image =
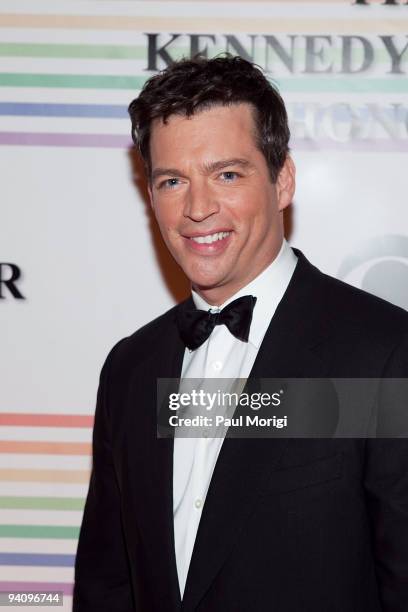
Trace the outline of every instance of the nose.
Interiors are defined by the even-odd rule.
[[[183,213],[185,217],[197,222],[203,221],[214,214],[220,211],[220,207],[216,195],[207,183],[206,177],[200,177],[190,181],[189,188],[187,192]]]

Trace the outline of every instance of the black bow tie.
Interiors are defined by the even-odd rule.
[[[190,350],[194,350],[203,344],[211,334],[215,326],[225,324],[231,333],[240,340],[247,342],[253,313],[253,309],[257,298],[249,295],[235,300],[228,305],[219,312],[213,313],[193,308],[179,308],[177,316],[177,321],[181,337],[184,343]]]

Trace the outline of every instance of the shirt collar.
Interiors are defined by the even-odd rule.
[[[280,251],[277,256],[268,267],[264,270],[246,286],[242,288],[221,305],[216,307],[209,304],[197,293],[192,289],[192,298],[197,309],[215,312],[223,308],[236,299],[245,295],[254,295],[257,299],[254,308],[249,337],[248,341],[258,349],[263,339],[270,322],[275,312],[277,307],[283,296],[289,283],[297,263],[297,257],[284,238]]]

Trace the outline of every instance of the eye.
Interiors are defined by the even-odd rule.
[[[236,172],[232,171],[225,171],[221,173],[221,177],[224,182],[232,182],[236,180],[240,175]]]
[[[172,177],[160,182],[158,186],[158,189],[171,189],[177,187],[179,184],[179,179],[174,177]]]

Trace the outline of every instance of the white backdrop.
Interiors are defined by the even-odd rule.
[[[207,46],[209,56],[226,49],[251,53],[279,86],[291,116],[293,156],[298,170],[297,192],[288,222],[290,242],[323,270],[408,308],[407,116],[408,10],[406,6],[357,5],[339,0],[324,2],[153,2],[98,0],[0,0],[0,156],[1,184],[0,263],[15,263],[23,272],[16,285],[26,299],[18,301],[3,284],[0,306],[1,346],[0,447],[0,588],[58,585],[67,595],[65,609],[69,609],[77,535],[88,478],[91,426],[99,369],[112,344],[165,310],[187,292],[187,282],[175,282],[176,267],[165,254],[139,187],[142,181],[132,161],[126,107],[149,75],[148,45],[156,41],[156,52],[177,32],[180,36],[164,50],[173,58],[189,54],[192,45]],[[165,67],[166,54],[152,54],[158,68]],[[3,265],[3,280],[10,271]]]

